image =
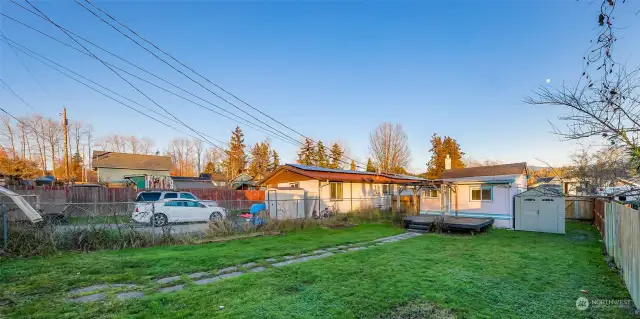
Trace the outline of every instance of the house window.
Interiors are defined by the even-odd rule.
[[[471,187],[471,201],[492,201],[493,194],[492,187],[490,186],[483,186],[481,187]]]
[[[383,195],[391,195],[393,191],[393,185],[385,184],[383,186],[382,184],[382,189]]]
[[[438,191],[435,189],[429,189],[424,192],[424,197],[427,198],[438,198]]]
[[[343,198],[343,183],[341,182],[331,182],[330,185],[330,199],[333,200],[342,200]]]
[[[294,182],[296,183],[291,183],[290,182],[289,187],[294,188],[299,188],[299,182]]]

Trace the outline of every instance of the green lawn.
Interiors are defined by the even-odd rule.
[[[207,270],[277,255],[288,254],[341,243],[365,240],[397,233],[397,229],[382,225],[362,225],[352,229],[302,231],[282,236],[257,238],[202,246],[164,247],[84,254],[66,254],[54,257],[2,262],[0,278],[0,295],[18,303],[2,311],[11,317],[83,317],[198,318],[210,317],[243,318],[375,317],[392,312],[408,303],[426,303],[450,312],[459,317],[528,317],[551,318],[600,317],[606,318],[631,316],[622,310],[610,309],[578,311],[575,306],[575,299],[584,295],[580,290],[588,290],[590,299],[629,299],[628,295],[617,274],[608,269],[602,258],[601,245],[592,226],[580,224],[568,224],[568,236],[499,230],[474,236],[452,236],[431,234],[369,249],[245,275],[204,286],[189,285],[181,292],[150,295],[140,300],[123,302],[114,300],[104,303],[78,304],[60,302],[70,288],[102,282],[147,282],[159,276]],[[578,235],[588,234],[587,240],[577,240]]]

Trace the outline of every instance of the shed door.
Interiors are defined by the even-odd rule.
[[[539,204],[538,231],[547,232],[558,232],[558,199],[554,198],[542,198]]]
[[[521,226],[522,230],[537,230],[538,218],[538,208],[539,198],[523,198],[521,204],[521,211],[522,209],[521,218]]]

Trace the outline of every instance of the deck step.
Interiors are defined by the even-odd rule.
[[[407,232],[420,233],[426,233],[430,232],[428,230],[420,229],[413,229],[409,228],[408,227]]]
[[[429,230],[430,226],[426,225],[423,225],[411,223],[407,228],[410,229],[425,230]]]

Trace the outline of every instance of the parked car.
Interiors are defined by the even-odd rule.
[[[219,207],[206,205],[197,200],[189,199],[164,199],[156,202],[137,204],[135,209],[132,215],[132,219],[137,222],[144,223],[150,223],[154,226],[164,226],[169,223],[184,222],[211,221],[225,218],[227,214],[226,209]]]
[[[166,199],[185,199],[196,200],[205,205],[212,207],[219,207],[218,203],[213,200],[202,200],[197,197],[190,192],[170,191],[143,191],[138,193],[135,202],[154,202]]]

